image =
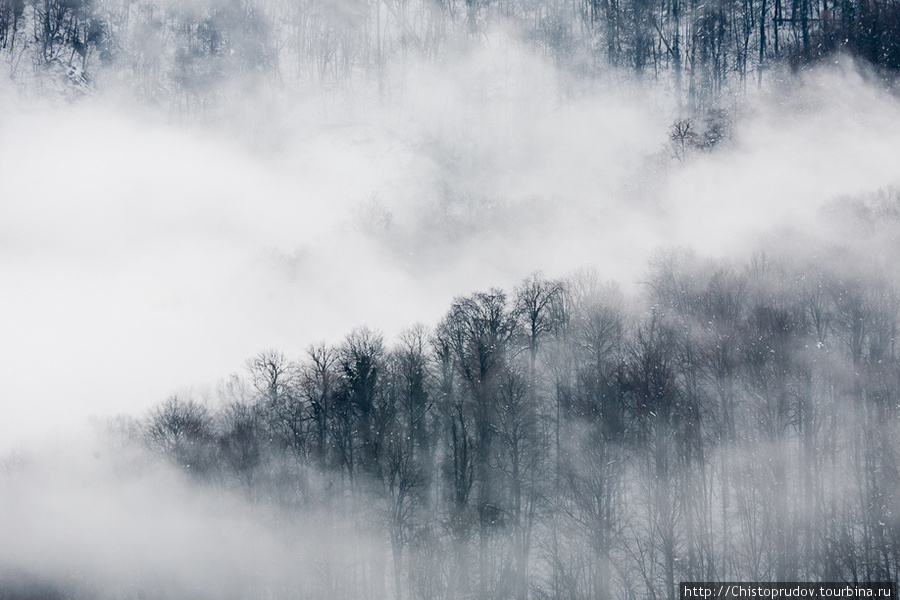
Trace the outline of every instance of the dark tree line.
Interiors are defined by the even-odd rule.
[[[900,4],[895,0],[595,0],[357,0],[207,0],[183,3],[123,0],[1,0],[0,5],[0,48],[15,78],[30,66],[38,76],[52,66],[80,87],[88,86],[104,70],[116,73],[115,79],[128,82],[146,101],[170,103],[185,110],[201,110],[222,93],[234,93],[236,88],[218,85],[236,79],[249,87],[261,81],[304,87],[310,82],[328,85],[354,78],[377,79],[381,93],[389,93],[389,68],[409,58],[439,59],[457,40],[480,40],[494,23],[512,27],[521,38],[565,68],[586,76],[626,73],[667,82],[688,113],[711,106],[724,88],[736,90],[763,79],[767,70],[787,64],[795,67],[842,50],[886,70],[900,69]]]
[[[895,269],[838,246],[805,256],[758,253],[745,263],[705,261],[686,251],[670,251],[653,260],[639,294],[632,297],[588,271],[557,281],[533,274],[509,293],[496,289],[459,297],[433,330],[416,325],[388,344],[374,329],[357,328],[338,344],[312,346],[297,361],[271,349],[248,360],[245,376],[235,376],[221,387],[218,407],[173,396],[143,419],[138,436],[154,455],[167,459],[204,485],[239,485],[251,499],[318,514],[327,521],[352,520],[360,551],[318,564],[307,597],[352,598],[674,599],[679,580],[896,581],[900,560],[900,294]],[[896,215],[887,211],[876,218],[896,227]]]

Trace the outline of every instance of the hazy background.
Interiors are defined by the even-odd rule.
[[[79,429],[90,415],[138,414],[173,391],[191,387],[198,395],[262,348],[278,347],[293,357],[316,340],[334,341],[355,325],[367,323],[390,334],[415,322],[435,323],[454,296],[492,286],[510,286],[535,269],[556,277],[588,264],[628,287],[639,282],[648,257],[659,246],[688,245],[709,256],[733,254],[775,227],[793,227],[815,235],[819,208],[838,196],[876,190],[900,180],[900,101],[846,61],[811,69],[789,85],[768,85],[727,106],[734,120],[734,140],[710,153],[696,153],[683,162],[673,158],[667,132],[678,111],[653,87],[576,83],[524,47],[508,41],[467,51],[440,64],[415,64],[404,69],[391,99],[380,98],[372,86],[327,94],[270,93],[265,98],[236,98],[204,123],[183,123],[135,106],[113,92],[70,102],[37,100],[8,83],[0,96],[0,167],[5,186],[0,207],[0,411],[0,450],[5,452],[30,439]]]
[[[603,558],[620,563],[619,594],[663,588],[657,557],[643,550],[693,538],[673,518],[667,539],[658,516],[670,510],[723,522],[722,534],[709,527],[707,563],[743,575],[761,540],[777,570],[787,527],[807,535],[806,564],[823,565],[822,548],[851,570],[882,549],[900,549],[894,421],[865,410],[864,394],[879,397],[880,367],[844,353],[855,305],[874,327],[890,306],[877,304],[900,248],[891,220],[857,218],[877,203],[839,207],[841,198],[872,200],[879,190],[900,185],[900,98],[885,76],[840,54],[840,48],[885,69],[900,68],[899,8],[879,2],[877,18],[853,6],[795,2],[778,49],[758,12],[775,3],[658,3],[640,19],[645,2],[615,2],[619,15],[598,15],[602,2],[231,1],[0,1],[0,597],[22,580],[85,598],[199,598],[378,597],[391,587],[413,598],[413,574],[437,582],[431,597],[466,596],[458,574],[469,567],[468,591],[494,577],[475,577],[476,527],[488,523],[487,500],[513,513],[504,441],[480,458],[474,498],[454,500],[458,440],[444,413],[457,409],[460,427],[473,399],[462,382],[447,394],[433,371],[422,389],[435,454],[410,470],[409,520],[392,529],[398,489],[365,461],[369,429],[335,411],[315,438],[311,389],[289,399],[287,416],[272,409],[281,400],[234,378],[231,397],[219,385],[263,349],[279,349],[292,361],[320,340],[345,353],[344,336],[360,323],[384,332],[387,348],[400,330],[417,322],[435,326],[456,297],[496,286],[509,291],[536,270],[550,281],[589,265],[625,290],[624,300],[587,278],[569,280],[577,324],[568,351],[542,347],[540,384],[530,383],[543,431],[530,433],[533,485],[524,495],[537,505],[532,570],[514,566],[537,599],[571,575],[596,593]],[[674,503],[658,502],[654,464],[667,450],[633,434],[625,451],[607,439],[606,384],[639,426],[664,428],[624,383],[656,314],[640,303],[666,297],[646,286],[651,257],[677,246],[697,252],[667,254],[700,309],[701,288],[744,294],[734,325],[674,320],[687,349],[709,352],[706,335],[736,340],[738,422],[752,425],[724,442],[709,406],[703,425],[703,460],[687,457],[671,481]],[[807,275],[834,319],[826,345],[803,332],[772,363],[797,359],[798,406],[809,397],[833,427],[771,441],[753,412],[760,402],[750,358],[771,357],[764,318],[786,293],[808,292]],[[182,410],[209,403],[205,436],[195,435],[212,468],[151,430],[165,415],[149,411],[177,392]],[[681,152],[671,141],[672,123],[691,116],[699,128],[712,113],[728,132],[715,147]],[[627,331],[608,365],[582,358],[593,322],[613,314]],[[490,540],[496,580],[507,585],[520,523],[509,522]],[[567,383],[584,404],[563,419],[556,360],[570,350],[581,361]],[[782,280],[761,268],[741,284],[754,252],[799,256]],[[616,491],[607,522],[595,518],[578,485]],[[414,432],[384,429],[384,465]],[[300,414],[302,441],[286,448],[277,428]],[[694,503],[693,479],[704,480],[723,507]],[[514,379],[526,356],[515,338],[503,375]],[[360,458],[344,460],[336,440],[345,425]],[[42,28],[51,6],[63,12],[64,32]],[[389,561],[410,573],[410,583],[385,582]],[[683,54],[673,57],[661,43],[683,33]],[[382,401],[392,394],[395,375],[378,375]],[[347,402],[346,389],[332,389],[321,402]],[[339,385],[347,386],[347,365],[331,365]],[[498,383],[493,410],[510,415]],[[720,275],[705,260],[732,257]],[[394,355],[378,358],[385,373],[399,366]],[[762,381],[782,386],[780,363]],[[556,453],[551,448],[550,413],[556,414]],[[866,55],[877,32],[883,53]],[[893,546],[875,539],[892,526]],[[680,574],[701,563],[685,555]],[[406,547],[390,556],[397,531]],[[721,392],[706,380],[711,405]]]

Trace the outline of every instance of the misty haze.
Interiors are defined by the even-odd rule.
[[[900,554],[900,1],[888,0],[0,0],[0,600],[676,600],[680,581],[898,581]]]

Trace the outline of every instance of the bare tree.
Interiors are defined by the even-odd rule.
[[[315,441],[314,451],[320,470],[324,473],[328,466],[328,457],[330,441],[329,434],[329,428],[334,417],[332,413],[334,398],[338,386],[337,357],[336,351],[323,343],[318,345],[312,345],[307,350],[307,360],[301,371],[301,386],[308,405],[310,409],[310,416],[314,425],[313,433]]]
[[[220,459],[238,478],[245,487],[247,493],[252,495],[254,491],[254,476],[262,461],[262,440],[264,439],[260,415],[257,409],[249,404],[235,402],[225,406],[220,413],[220,432],[218,442]]]
[[[200,476],[205,474],[213,457],[211,441],[213,440],[212,422],[208,410],[203,406],[190,399],[184,400],[174,395],[160,405],[152,409],[147,417],[145,425],[145,442],[152,451],[166,457],[185,470],[195,475]]]
[[[515,318],[506,308],[506,295],[498,289],[485,293],[478,293],[471,296],[456,299],[439,327],[441,337],[447,340],[448,347],[453,352],[456,366],[469,391],[472,420],[475,430],[474,474],[478,496],[477,504],[479,532],[479,567],[478,590],[479,597],[486,597],[489,577],[487,546],[489,529],[497,518],[497,505],[490,468],[494,427],[492,405],[497,375],[501,373],[509,349],[508,344],[515,330]]]

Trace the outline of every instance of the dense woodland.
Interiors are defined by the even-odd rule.
[[[187,486],[266,513],[308,552],[287,578],[264,573],[234,583],[231,598],[354,600],[675,600],[679,581],[898,581],[900,574],[900,195],[896,189],[828,205],[825,218],[839,233],[785,247],[764,245],[740,258],[711,260],[681,248],[658,253],[632,292],[588,269],[568,276],[533,274],[511,289],[490,289],[456,297],[438,323],[416,325],[389,339],[372,323],[294,356],[275,349],[261,351],[209,394],[180,393],[162,401],[146,415],[101,421],[102,438],[128,477],[171,468]],[[678,110],[664,155],[675,170],[730,136],[730,114],[717,109],[720,98],[838,53],[856,56],[882,74],[900,69],[900,0],[0,0],[2,76],[39,95],[62,90],[68,99],[104,89],[127,89],[143,106],[157,105],[182,115],[201,115],[225,98],[275,88],[324,91],[365,81],[390,102],[395,71],[416,61],[441,62],[470,44],[524,43],[568,75],[605,83],[644,81],[671,92]],[[80,573],[58,582],[22,576],[21,585],[0,571],[0,598],[190,598],[160,576],[106,594]]]
[[[900,209],[896,191],[861,202],[845,202],[831,209],[838,221],[855,223],[846,244],[765,250],[740,261],[710,261],[683,249],[659,253],[633,296],[588,270],[559,280],[534,274],[510,291],[495,289],[457,297],[435,327],[413,326],[390,342],[371,327],[357,327],[338,343],[311,345],[303,357],[288,357],[276,350],[261,351],[207,399],[173,395],[139,420],[115,419],[105,426],[110,443],[136,443],[155,459],[177,466],[196,485],[245,495],[247,501],[314,518],[332,533],[318,537],[316,558],[296,565],[299,579],[289,586],[252,588],[240,597],[447,599],[675,599],[679,580],[897,581],[900,563],[900,295],[896,269]],[[348,538],[353,552],[329,550]]]
[[[18,82],[35,76],[41,81],[58,81],[76,91],[123,81],[143,100],[192,111],[204,110],[219,94],[234,92],[234,86],[223,90],[221,83],[239,81],[238,87],[256,88],[263,82],[300,89],[363,78],[384,87],[388,70],[411,59],[437,60],[464,41],[487,41],[492,32],[503,29],[577,76],[662,81],[687,112],[705,108],[724,90],[738,91],[757,84],[784,65],[797,66],[843,50],[888,71],[900,68],[900,4],[895,0],[417,0],[195,0],[179,2],[160,0],[0,0],[0,47],[8,75]]]

